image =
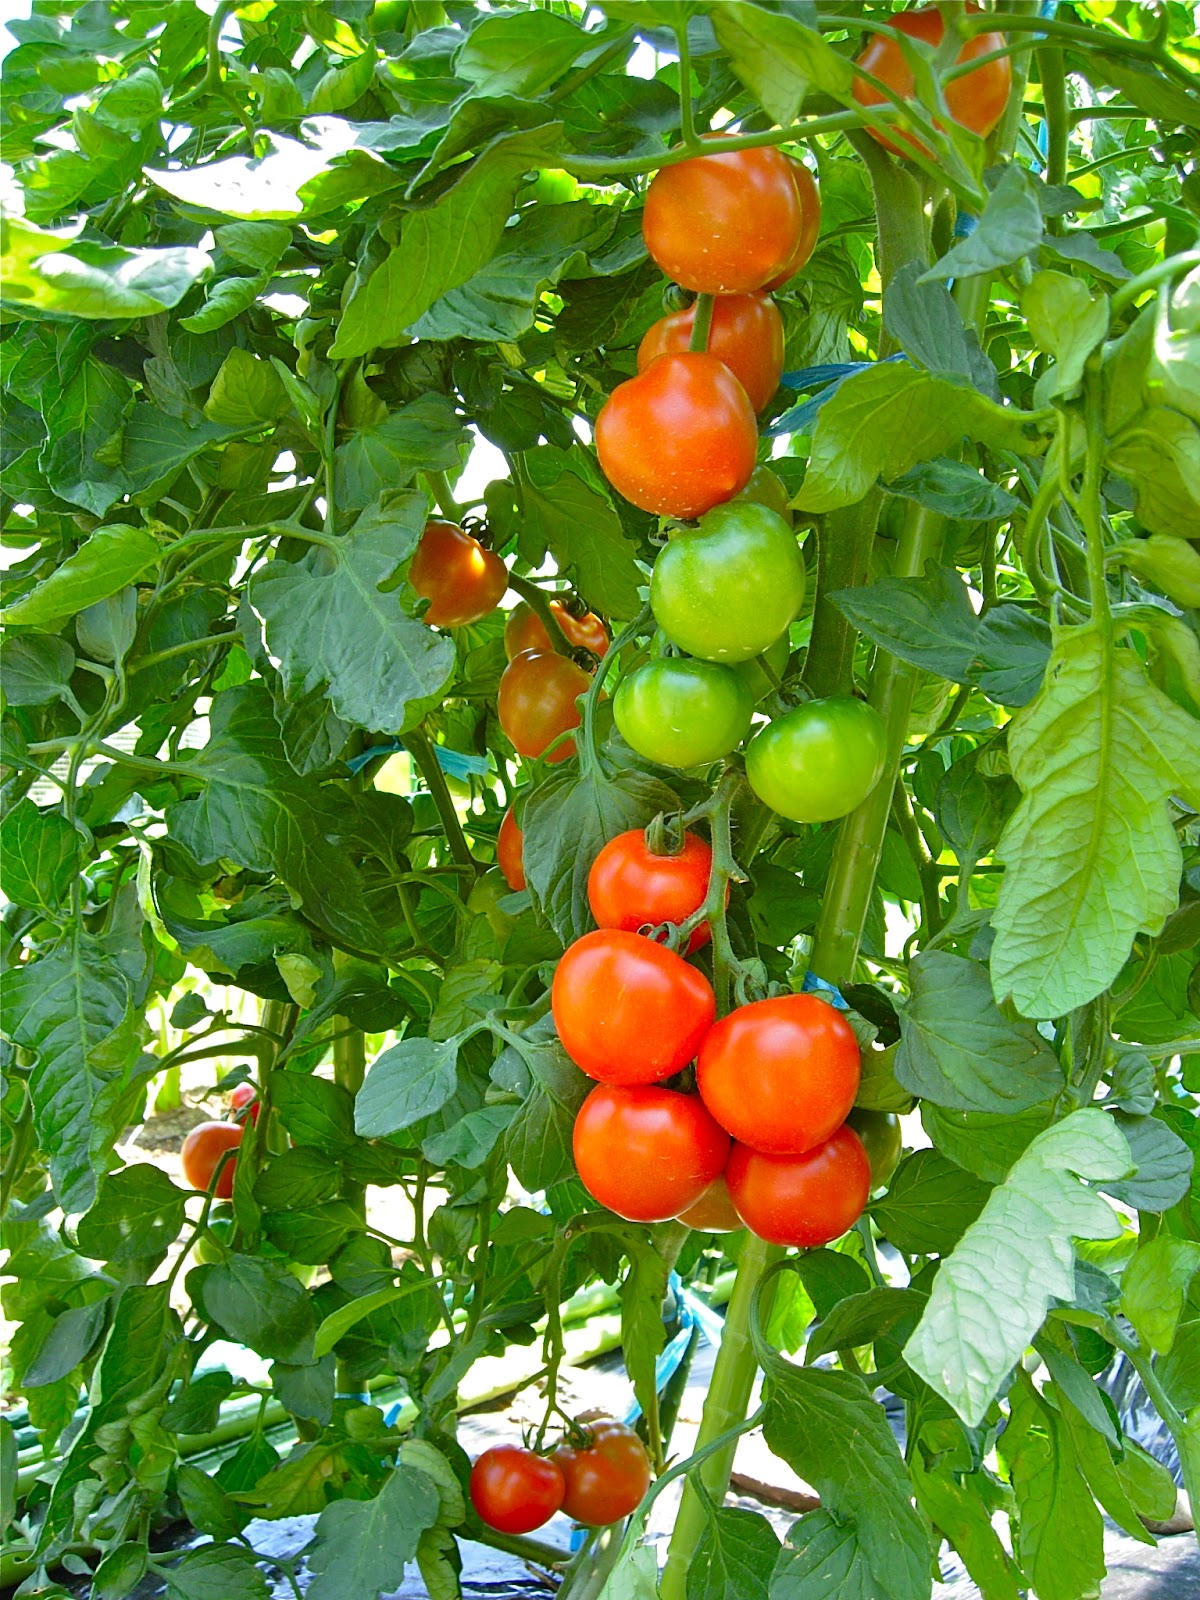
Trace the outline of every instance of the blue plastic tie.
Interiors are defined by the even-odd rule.
[[[798,406],[789,409],[767,426],[763,433],[768,437],[778,437],[807,432],[824,405],[849,378],[880,363],[866,361],[850,363],[826,364],[784,374],[780,382],[799,393],[822,384],[826,385],[823,390]],[[907,357],[902,352],[885,358],[885,362],[905,361]]]
[[[491,767],[487,758],[457,751],[435,744],[433,748],[439,767],[449,776],[461,781],[472,775],[482,777],[488,774]],[[355,775],[374,759],[403,751],[406,747],[401,739],[393,738],[347,759],[346,765]]]
[[[837,986],[820,977],[810,969],[805,975],[801,987],[801,993],[816,993],[836,1008],[845,1011],[850,1011],[851,1007]]]

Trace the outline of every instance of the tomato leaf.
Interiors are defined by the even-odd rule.
[[[819,1510],[807,1514],[794,1522],[780,1551],[770,1585],[771,1600],[862,1600],[876,1591],[876,1582],[859,1538],[856,1525],[836,1518],[827,1511]]]
[[[313,1576],[307,1592],[317,1600],[373,1600],[379,1593],[399,1587],[407,1564],[415,1558],[419,1534],[437,1521],[440,1505],[436,1483],[416,1467],[397,1466],[378,1495],[372,1500],[343,1500],[326,1506],[317,1520],[314,1542],[307,1559]]]
[[[147,528],[112,523],[96,530],[74,553],[35,588],[3,611],[3,622],[38,627],[50,625],[120,591],[160,559],[162,549]]]
[[[41,809],[26,795],[7,810],[0,822],[0,875],[3,879],[5,896],[14,904],[42,910],[53,915],[68,890],[76,871],[82,845],[81,837],[61,811]]]
[[[1037,249],[1043,237],[1042,214],[1035,180],[1025,168],[1014,162],[1005,166],[974,229],[958,242],[922,275],[921,282],[951,278],[965,278],[1013,264]]]
[[[920,1254],[949,1255],[967,1228],[975,1221],[987,1200],[990,1187],[956,1165],[939,1150],[930,1148],[913,1152],[901,1162],[891,1180],[886,1195],[872,1204],[871,1213],[884,1235],[902,1250]]]
[[[355,1101],[355,1130],[360,1136],[372,1139],[404,1130],[440,1109],[451,1098],[456,1084],[458,1040],[437,1041],[423,1037],[405,1038],[382,1053],[373,1062]]]
[[[686,1600],[766,1600],[772,1590],[772,1577],[780,1552],[780,1539],[765,1517],[749,1510],[721,1507],[708,1521],[702,1538],[688,1567]]]
[[[734,71],[774,121],[784,128],[794,122],[810,86],[848,103],[853,76],[848,61],[823,39],[819,32],[791,16],[744,3],[731,4],[726,2],[711,7],[712,23],[718,40],[728,53]]]
[[[93,1259],[119,1265],[162,1255],[179,1233],[185,1217],[185,1194],[160,1168],[140,1162],[107,1174],[101,1179],[95,1204],[79,1221],[75,1231],[78,1248]]]

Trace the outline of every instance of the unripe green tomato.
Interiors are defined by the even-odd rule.
[[[883,1187],[888,1183],[899,1162],[903,1146],[902,1135],[898,1118],[891,1113],[854,1107],[846,1118],[847,1125],[857,1134],[865,1149],[871,1169],[871,1190]]]
[[[494,933],[501,938],[507,937],[516,919],[498,909],[498,902],[512,893],[498,868],[492,869],[479,878],[473,886],[468,897],[467,908],[470,913],[486,917]]]
[[[1128,542],[1118,547],[1113,554],[1140,577],[1145,578],[1180,607],[1200,607],[1200,554],[1187,540],[1171,534],[1154,533],[1147,538]]]
[[[757,466],[746,486],[736,495],[731,498],[731,504],[743,501],[751,501],[763,505],[779,514],[791,525],[792,515],[787,488],[777,474],[767,466]]]
[[[234,1226],[232,1208],[226,1204],[218,1202],[211,1211],[207,1230],[197,1238],[193,1252],[196,1262],[204,1264],[213,1264],[224,1260],[228,1254]]]
[[[734,669],[747,685],[756,704],[775,690],[782,679],[790,657],[790,642],[786,633],[763,653],[749,661],[738,663]]]
[[[561,169],[545,168],[540,170],[537,177],[522,193],[522,198],[548,203],[557,204],[574,200],[578,194],[578,183],[571,174]]]
[[[754,658],[776,642],[798,613],[804,600],[806,572],[795,536],[781,515],[756,502],[727,502],[704,514],[695,527],[679,531],[657,556],[649,596],[656,621],[669,640],[692,657],[732,665]]]
[[[793,821],[811,823],[842,817],[859,806],[881,778],[886,760],[886,728],[878,713],[864,702],[848,696],[809,701],[760,730],[746,752],[746,774],[754,794],[780,815]]]
[[[753,711],[752,695],[736,671],[710,662],[664,657],[642,666],[622,679],[614,700],[614,717],[621,735],[633,749],[651,761],[664,765],[688,768],[719,759],[740,743],[750,729]]]

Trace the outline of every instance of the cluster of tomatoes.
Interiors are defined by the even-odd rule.
[[[184,1177],[193,1189],[206,1192],[212,1187],[214,1175],[226,1151],[236,1151],[242,1140],[246,1118],[257,1123],[260,1107],[255,1087],[248,1081],[235,1086],[230,1095],[231,1120],[213,1120],[202,1122],[188,1132],[181,1149],[181,1163]],[[231,1156],[221,1167],[214,1192],[216,1199],[227,1200],[232,1197],[236,1156]]]
[[[473,1465],[469,1486],[473,1506],[484,1523],[510,1535],[532,1532],[560,1510],[579,1523],[592,1527],[610,1526],[631,1513],[644,1496],[651,1479],[649,1456],[635,1430],[608,1417],[598,1417],[577,1423],[571,1434],[548,1455],[515,1445],[501,1445],[485,1451]]]
[[[704,1231],[728,1231],[744,1224],[768,1242],[814,1248],[842,1235],[862,1214],[872,1186],[872,1169],[863,1142],[846,1123],[859,1085],[860,1059],[856,1037],[842,1013],[812,994],[791,994],[743,1005],[718,1022],[714,992],[705,975],[682,955],[637,930],[672,923],[689,926],[688,955],[710,939],[707,923],[696,919],[706,904],[712,867],[711,849],[700,836],[687,832],[677,854],[655,854],[637,829],[609,841],[589,873],[589,903],[599,928],[571,944],[555,971],[551,1004],[560,1041],[581,1070],[597,1082],[575,1118],[572,1148],[579,1176],[596,1201],[626,1219],[649,1223],[679,1218]],[[680,1085],[693,1062],[694,1088]]]

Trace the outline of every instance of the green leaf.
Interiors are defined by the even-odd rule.
[[[32,1389],[58,1382],[79,1367],[92,1350],[104,1328],[108,1306],[108,1298],[86,1305],[69,1308],[55,1317],[34,1356],[21,1374],[21,1387]]]
[[[886,1194],[872,1206],[872,1216],[885,1236],[900,1249],[913,1253],[947,1255],[978,1216],[989,1197],[989,1186],[961,1168],[935,1148],[915,1151],[901,1162],[892,1178]]]
[[[212,332],[226,325],[254,304],[270,283],[271,273],[265,272],[253,277],[236,276],[223,279],[211,286],[200,311],[179,319],[180,327],[192,333],[200,334]],[[246,223],[247,227],[257,225]]]
[[[1019,508],[1020,501],[964,463],[950,458],[939,457],[914,467],[893,481],[883,485],[885,492],[913,500],[949,518],[966,521],[991,521],[1007,518]]]
[[[664,1345],[663,1301],[667,1291],[669,1270],[663,1256],[651,1246],[629,1242],[630,1266],[621,1288],[621,1332],[625,1363],[638,1405],[646,1416],[657,1414],[657,1386],[656,1363]]]
[[[295,1146],[316,1148],[332,1155],[353,1140],[353,1098],[343,1086],[317,1076],[297,1073],[282,1073],[272,1077],[270,1087],[271,1102]]]
[[[191,426],[185,421],[162,412],[157,405],[138,403],[133,408],[123,432],[121,466],[126,490],[137,504],[151,505],[168,490],[188,463],[208,449],[229,439],[232,431],[224,426],[206,422]]]
[[[218,1483],[204,1471],[187,1462],[180,1461],[176,1469],[176,1482],[182,1509],[193,1527],[217,1540],[232,1539],[250,1518],[250,1512],[238,1506]]]
[[[1000,398],[995,368],[981,348],[975,331],[966,327],[960,309],[944,282],[922,279],[923,262],[914,260],[901,267],[893,276],[883,298],[883,326],[912,361],[932,372],[965,380],[994,401]]]
[[[722,1507],[711,1516],[687,1569],[686,1600],[768,1600],[772,1574],[780,1554],[779,1537],[764,1516],[748,1510]]]
[[[1152,532],[1200,539],[1200,429],[1179,411],[1157,406],[1140,411],[1109,443],[1105,460],[1110,469],[1133,485],[1137,518]]]
[[[999,268],[1018,262],[1038,248],[1043,236],[1042,214],[1038,198],[1038,186],[1027,170],[1014,162],[1007,165],[991,194],[974,230],[957,243],[931,268],[922,275],[921,281],[965,278],[983,273],[992,274]]]
[[[909,1464],[918,1503],[924,1513],[955,1549],[984,1600],[1019,1600],[1019,1575],[992,1524],[988,1506],[971,1483],[974,1474],[966,1474],[962,1481],[949,1469],[940,1465],[931,1471],[924,1466],[922,1450],[913,1451]]]
[[[1200,96],[1190,92],[1169,76],[1154,62],[1097,50],[1088,52],[1084,74],[1098,85],[1115,85],[1126,98],[1152,118],[1171,124],[1200,128]]]
[[[1152,684],[1134,651],[1110,646],[1101,628],[1089,625],[1060,632],[1043,691],[1009,726],[1008,746],[1013,773],[1023,797],[998,846],[1006,867],[993,920],[992,981],[998,1000],[1010,999],[1025,1017],[1055,1017],[1089,1002],[1114,982],[1139,931],[1156,935],[1177,903],[1182,858],[1166,800],[1175,791],[1200,801],[1200,748],[1193,720]]]
[[[993,776],[988,769],[988,749],[987,745],[978,747],[953,763],[938,781],[933,798],[936,824],[961,861],[975,863],[991,850],[998,839],[1019,798],[1019,789],[1007,774]]]
[[[1121,1308],[1143,1341],[1161,1354],[1169,1352],[1173,1344],[1188,1285],[1200,1266],[1200,1243],[1163,1234],[1142,1243],[1121,1275]]]
[[[340,513],[364,510],[380,499],[382,516],[387,495],[408,485],[418,471],[438,471],[456,469],[465,434],[450,401],[443,395],[429,392],[391,414],[383,422],[359,429],[335,452],[335,503]]]
[[[1045,405],[1055,398],[1072,395],[1079,390],[1087,358],[1106,336],[1109,328],[1109,305],[1106,295],[1093,298],[1082,279],[1052,271],[1037,272],[1022,294],[1022,307],[1035,343],[1055,357],[1055,363],[1039,379],[1034,391],[1036,404]]]
[[[233,1390],[233,1378],[228,1371],[220,1369],[206,1372],[193,1378],[189,1384],[174,1397],[161,1416],[163,1426],[181,1434],[196,1434],[210,1432],[216,1425],[222,1404]]]
[[[54,494],[101,518],[126,490],[127,482],[121,468],[112,464],[113,451],[121,448],[122,429],[134,396],[128,380],[108,364],[89,357],[43,412],[50,435],[39,456],[39,466]],[[114,587],[123,587],[126,578]]]
[[[410,212],[402,225],[400,242],[353,294],[346,306],[329,356],[337,361],[399,342],[413,323],[448,291],[467,281],[494,253],[512,209],[515,195],[527,171],[545,164],[562,132],[559,124],[502,135],[485,148],[453,186],[429,208]]]
[[[27,795],[10,807],[0,821],[0,874],[5,895],[14,904],[44,911],[53,916],[62,902],[78,869],[82,838],[60,810],[42,810]]]
[[[769,1590],[770,1600],[871,1600],[882,1591],[877,1585],[854,1523],[844,1523],[823,1509],[805,1515],[794,1523],[779,1554]]]
[[[427,500],[422,493],[401,494],[363,515],[333,549],[321,545],[297,562],[274,561],[249,584],[248,603],[262,626],[263,643],[278,667],[286,694],[292,701],[322,689],[339,716],[353,725],[392,731],[404,727],[410,703],[441,693],[454,671],[454,643],[404,610],[395,589],[381,590],[414,551],[425,523]]]
[[[1010,1022],[996,1006],[986,968],[977,963],[938,950],[918,954],[910,964],[911,999],[900,1015],[902,1037],[894,1065],[896,1080],[913,1094],[957,1110],[990,1112],[1021,1111],[1054,1097],[1064,1088],[1064,1077],[1056,1055],[1031,1022]]]
[[[955,1164],[992,1185],[1002,1182],[1015,1162],[1033,1140],[1053,1119],[1053,1106],[1047,1103],[1018,1114],[977,1113],[946,1110],[927,1102],[921,1108],[922,1122],[931,1140]]]
[[[1195,1162],[1192,1149],[1168,1122],[1169,1106],[1156,1115],[1136,1116],[1115,1112],[1114,1119],[1128,1142],[1136,1169],[1133,1175],[1116,1183],[1104,1184],[1105,1191],[1129,1207],[1144,1211],[1165,1212],[1182,1200],[1190,1190]]]
[[[110,524],[95,530],[82,545],[34,589],[2,612],[4,623],[40,627],[51,625],[115,594],[133,582],[160,559],[163,550],[148,529],[124,524]]]
[[[145,175],[151,182],[186,205],[243,220],[287,220],[300,215],[306,209],[298,191],[329,168],[336,146],[328,149],[315,148],[264,129],[258,139],[269,147],[267,155],[251,157],[237,156],[192,167],[170,170],[145,167]]]
[[[728,54],[733,70],[774,122],[784,127],[794,123],[810,86],[841,100],[849,100],[853,75],[848,60],[827,44],[818,32],[792,17],[742,2],[732,4],[725,1],[712,7],[710,14],[717,39]]]
[[[905,1288],[878,1287],[845,1298],[825,1316],[808,1341],[805,1353],[805,1361],[810,1364],[821,1355],[872,1343],[909,1315],[923,1308],[927,1297],[922,1292]]]
[[[311,1302],[304,1288],[281,1262],[235,1254],[206,1270],[200,1293],[205,1312],[230,1337],[267,1356],[283,1361],[311,1361],[315,1321]]]
[[[61,697],[75,669],[75,655],[65,639],[50,635],[9,635],[0,640],[0,667],[3,677],[3,692],[6,703],[13,707],[44,705]]]
[[[210,274],[212,263],[206,252],[186,245],[137,249],[76,239],[71,232],[42,230],[23,217],[6,216],[0,235],[0,256],[4,263],[2,298],[24,310],[94,320],[151,316],[176,306],[194,284]]]
[[[308,112],[314,116],[335,112],[349,108],[366,93],[372,83],[377,61],[375,48],[370,46],[342,66],[330,68],[319,80],[309,99]]]
[[[351,1235],[363,1230],[363,1221],[352,1206],[344,1200],[332,1200],[307,1207],[300,1207],[265,1215],[262,1224],[268,1239],[292,1261],[312,1265],[328,1263]]]
[[[500,1088],[522,1096],[504,1136],[504,1155],[522,1185],[529,1191],[544,1190],[572,1173],[571,1137],[574,1119],[593,1084],[572,1062],[556,1037],[551,1016],[536,1021],[522,1036],[521,1050],[509,1044],[490,1068],[492,1081]]]
[[[102,1177],[95,1203],[74,1230],[79,1250],[93,1259],[120,1265],[163,1254],[179,1235],[185,1219],[185,1195],[161,1169],[147,1163],[135,1163]]]
[[[456,1086],[458,1040],[436,1041],[423,1036],[403,1039],[375,1059],[355,1100],[355,1128],[360,1137],[373,1138],[399,1132],[440,1109],[451,1097]]]
[[[591,865],[602,846],[619,833],[648,824],[658,812],[673,813],[679,809],[679,800],[663,782],[634,769],[628,769],[611,778],[593,770],[582,774],[555,773],[530,794],[523,816],[523,860],[534,903],[566,943],[592,926],[587,897],[587,878]]]
[[[235,345],[229,352],[214,380],[204,408],[204,415],[211,422],[243,432],[260,430],[273,422],[288,408],[289,401],[280,378],[272,364]]]
[[[1111,1518],[1134,1539],[1143,1544],[1154,1544],[1154,1539],[1142,1523],[1137,1508],[1127,1492],[1122,1476],[1105,1439],[1093,1429],[1074,1406],[1065,1402],[1056,1385],[1052,1396],[1058,1403],[1059,1417],[1069,1436],[1079,1469],[1083,1474],[1092,1493]],[[1125,1453],[1118,1447],[1122,1460]]]
[[[357,1298],[327,1316],[319,1326],[314,1343],[314,1356],[319,1359],[331,1352],[349,1330],[373,1313],[415,1293],[426,1293],[428,1287],[424,1279],[414,1283],[397,1284]]]
[[[482,1106],[461,1118],[451,1127],[426,1137],[422,1143],[422,1151],[427,1160],[440,1167],[459,1165],[471,1170],[483,1165],[520,1110],[513,1105]]]
[[[312,1576],[307,1592],[314,1600],[374,1600],[381,1592],[394,1590],[401,1584],[406,1564],[415,1557],[420,1533],[437,1522],[440,1503],[436,1483],[423,1471],[404,1465],[397,1468],[373,1500],[343,1500],[327,1506],[317,1519],[315,1534],[307,1559]]]
[[[522,487],[523,518],[521,536],[521,551],[528,559],[534,550],[550,550],[560,571],[587,602],[607,616],[626,619],[636,616],[641,604],[637,587],[646,581],[636,562],[636,550],[624,534],[620,521],[608,500],[567,467],[554,481],[540,486],[531,479]]]
[[[1100,1110],[1082,1109],[1038,1135],[985,1205],[936,1275],[926,1311],[903,1351],[908,1364],[956,1409],[968,1426],[979,1426],[1005,1376],[1031,1341],[1054,1297],[1070,1303],[1075,1294],[1073,1239],[1109,1239],[1119,1236],[1121,1225],[1109,1205],[1080,1182],[1119,1178],[1130,1166],[1128,1144],[1114,1122]]]
[[[168,1600],[268,1600],[270,1592],[265,1576],[257,1565],[253,1552],[237,1544],[209,1544],[187,1552],[179,1562],[166,1573]]]
[[[6,1533],[16,1514],[16,1489],[18,1473],[18,1448],[15,1431],[7,1417],[0,1417],[0,1531]]]
[[[477,95],[502,95],[536,96],[551,85],[584,51],[595,47],[588,35],[573,22],[544,10],[486,16],[476,24],[455,57],[454,74],[472,84]]]
[[[912,1502],[912,1487],[887,1419],[861,1378],[849,1373],[815,1368],[798,1368],[774,1353],[764,1361],[764,1436],[769,1448],[819,1493],[823,1509],[844,1526],[851,1525],[876,1585],[893,1600],[928,1600],[931,1590],[929,1533]]]

